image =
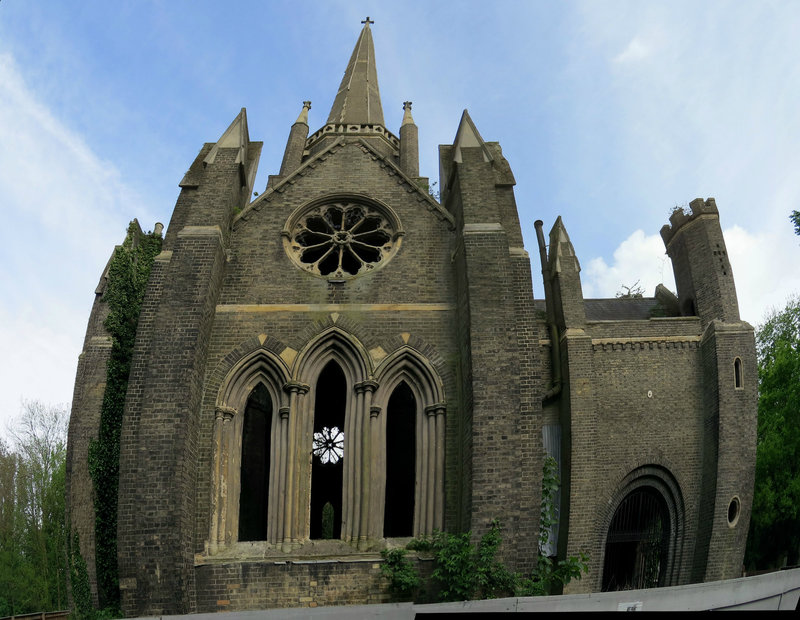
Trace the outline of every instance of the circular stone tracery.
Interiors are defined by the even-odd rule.
[[[375,205],[344,200],[322,204],[302,211],[298,216],[293,217],[284,232],[287,252],[299,267],[313,274],[330,278],[346,278],[366,273],[385,263],[397,249],[401,233],[397,220]]]

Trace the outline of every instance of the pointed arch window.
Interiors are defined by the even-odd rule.
[[[255,541],[267,539],[267,524],[271,445],[272,400],[264,384],[260,382],[252,391],[244,411],[242,435],[238,537],[238,541]]]
[[[345,414],[347,402],[347,383],[341,368],[335,361],[329,361],[319,376],[315,389],[315,405],[314,410],[310,512],[310,539],[337,539],[341,537],[342,510],[342,491],[344,467],[344,435],[342,430],[345,426]]]
[[[387,420],[386,425],[386,483],[383,533],[384,537],[404,537],[413,535],[413,529],[417,462],[416,441],[416,429],[417,405],[413,392],[406,382],[402,381],[392,393],[386,409]]]

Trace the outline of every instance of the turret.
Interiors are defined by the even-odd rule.
[[[407,101],[403,103],[404,115],[400,131],[400,167],[410,177],[415,178],[419,177],[418,129],[414,121],[411,112],[412,102]]]
[[[714,198],[697,198],[690,203],[691,215],[677,208],[670,217],[670,225],[662,226],[661,233],[668,254],[672,261],[681,312],[684,316],[698,316],[704,326],[716,318],[728,323],[740,321],[739,310],[732,271],[719,221],[719,214]]]
[[[308,112],[311,107],[311,101],[304,101],[302,111],[291,128],[279,174],[282,177],[287,175],[296,170],[301,164],[305,146],[306,139],[309,131],[308,120]]]

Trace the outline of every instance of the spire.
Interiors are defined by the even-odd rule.
[[[309,131],[308,124],[308,111],[311,106],[311,101],[304,101],[302,110],[296,121],[291,128],[280,170],[279,176],[286,176],[301,166],[307,136]]]
[[[370,26],[373,22],[368,17],[362,22],[364,25],[350,59],[328,118],[328,123],[352,125],[379,125],[384,126],[384,122],[378,84],[373,41]]]

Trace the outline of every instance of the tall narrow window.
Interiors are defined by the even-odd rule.
[[[310,512],[310,535],[311,539],[332,538],[337,539],[341,537],[343,469],[345,414],[347,399],[346,380],[342,371],[336,362],[330,361],[320,373],[316,386],[312,454],[312,474]]]
[[[415,469],[416,451],[415,441],[416,427],[416,402],[412,391],[406,383],[402,381],[390,396],[387,408],[386,449],[386,480],[384,526],[384,537],[396,537],[413,536],[414,501],[416,473]]]
[[[743,389],[742,363],[741,359],[737,357],[734,362],[734,369],[735,389]]]
[[[242,439],[239,522],[238,540],[244,541],[267,540],[267,528],[268,491],[270,468],[270,438],[272,414],[272,403],[270,395],[264,385],[260,383],[252,390],[244,411]]]

